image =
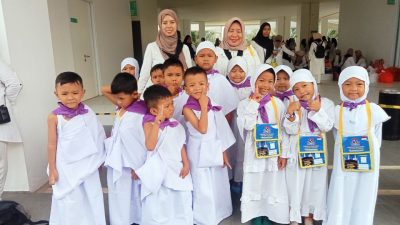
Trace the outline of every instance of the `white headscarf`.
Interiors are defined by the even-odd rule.
[[[201,50],[205,49],[209,49],[211,50],[215,53],[216,52],[216,48],[215,48],[214,44],[209,41],[204,41],[202,42],[197,46],[196,51],[196,56]]]
[[[310,71],[306,69],[301,69],[294,71],[290,79],[290,89],[294,90],[293,89],[294,85],[300,82],[312,82],[314,87],[314,91],[313,100],[319,95],[318,92],[318,87],[315,79]]]
[[[240,84],[245,82],[247,77],[249,76],[248,72],[248,68],[247,63],[243,57],[236,56],[231,59],[228,64],[228,68],[226,76],[228,77],[228,79],[232,81],[229,76],[230,71],[237,65],[238,66],[244,71],[245,75],[245,79],[240,83],[237,84]]]
[[[255,84],[259,76],[265,71],[271,69],[273,70],[273,67],[271,65],[267,64],[261,64],[256,67],[256,69],[255,74],[251,76],[251,80],[250,80],[252,92],[255,92]]]
[[[350,66],[345,69],[341,72],[339,77],[338,84],[340,92],[340,96],[342,101],[346,101],[351,102],[358,103],[366,99],[367,95],[369,91],[369,85],[370,83],[368,73],[366,69],[362,67],[358,66]],[[342,86],[344,82],[351,78],[356,78],[361,80],[365,82],[365,91],[363,96],[355,100],[351,100],[346,97],[343,93]]]
[[[285,65],[280,65],[274,68],[274,69],[276,76],[278,73],[278,72],[282,70],[288,74],[289,78],[292,77],[293,72],[291,68]]]
[[[133,66],[134,68],[135,66],[135,76],[137,80],[139,77],[139,65],[137,60],[131,57],[128,57],[123,60],[122,59],[121,66],[121,73],[123,69],[127,64],[128,66],[128,64]]]

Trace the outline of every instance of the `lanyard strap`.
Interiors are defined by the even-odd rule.
[[[274,111],[276,121],[278,128],[278,144],[280,141],[280,121],[278,115],[278,111],[275,99],[276,98],[272,96],[271,99],[272,104]]]
[[[342,140],[343,134],[343,113],[344,103],[341,103],[339,115],[339,133],[340,141]],[[366,108],[368,120],[368,135],[370,138],[371,124],[371,111],[370,104],[368,100],[366,100]]]

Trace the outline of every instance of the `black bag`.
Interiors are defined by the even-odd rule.
[[[318,43],[316,41],[317,46],[315,51],[314,51],[316,58],[324,58],[325,56],[325,49],[323,45],[322,46],[322,42]]]
[[[21,205],[16,202],[12,201],[0,201],[0,225],[24,225],[28,224],[30,225],[39,224],[43,224],[47,225],[50,223],[49,222],[45,220],[41,220],[36,222],[31,221],[29,216]]]
[[[11,121],[9,112],[6,106],[5,105],[1,105],[0,108],[0,124],[4,124],[9,122]]]

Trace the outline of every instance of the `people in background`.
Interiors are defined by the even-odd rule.
[[[266,22],[265,22],[260,25],[260,26],[259,30],[256,35],[251,42],[251,45],[256,51],[260,60],[260,62],[265,63],[266,63],[267,59],[272,55],[272,52],[274,48],[273,44],[273,40],[270,38],[271,28],[270,24]]]

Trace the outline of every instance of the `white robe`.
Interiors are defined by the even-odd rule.
[[[222,111],[215,112],[211,110],[208,113],[208,128],[206,134],[202,134],[195,129],[189,122],[186,122],[189,136],[187,146],[188,154],[193,182],[193,201],[194,223],[198,225],[216,225],[232,214],[232,205],[227,167],[223,167],[222,157],[223,152],[231,146],[235,141],[233,134],[222,112]],[[218,159],[218,164],[214,162],[216,166],[207,166],[208,163],[211,163],[212,159]],[[198,118],[200,118],[200,111],[193,111]]]
[[[239,98],[236,93],[234,89],[225,76],[224,76],[220,74],[216,73],[214,74],[210,74],[208,75],[209,89],[208,95],[217,105],[222,106],[222,110],[224,114],[225,115],[226,115],[234,110],[237,106],[239,102]]]
[[[177,120],[183,125],[185,125],[185,120],[183,114],[183,106],[186,104],[189,97],[189,95],[187,95],[185,91],[181,91],[173,100],[174,107],[174,111],[173,118]]]
[[[371,103],[371,136],[374,164],[374,170],[370,172],[346,172],[342,170],[340,147],[337,130],[339,129],[339,105],[335,109],[335,145],[333,170],[330,183],[328,197],[328,211],[326,224],[331,225],[372,225],[376,200],[377,198],[379,175],[382,123],[386,121],[390,118],[378,105]],[[351,111],[347,108],[343,108],[343,136],[358,136],[367,134],[368,126],[368,121],[366,105],[361,105]]]
[[[313,42],[310,47],[310,49],[308,55],[310,61],[309,66],[311,72],[315,78],[318,84],[319,82],[320,84],[321,76],[321,75],[325,74],[325,65],[324,58],[316,58],[315,53],[317,46],[318,45],[314,42]]]
[[[107,176],[110,222],[111,225],[122,225],[135,223],[139,224],[141,220],[140,181],[131,179],[131,170],[136,170],[142,166],[146,159],[146,150],[144,144],[144,134],[142,126],[143,115],[131,112],[126,112],[120,117],[118,116],[115,120],[112,132],[112,136],[105,141],[107,156],[105,162],[105,166],[107,166]]]
[[[252,46],[248,46],[243,52],[243,57],[246,61],[249,69],[248,74],[252,75],[256,66],[260,64],[260,60],[257,53],[253,47]],[[228,58],[225,54],[223,49],[219,47],[216,47],[216,52],[215,52],[218,57],[217,63],[214,65],[214,69],[217,69],[220,73],[221,74],[225,75],[229,72],[227,71],[228,67],[229,60]],[[238,51],[230,51],[232,55],[232,59],[233,58],[237,55]]]
[[[290,221],[295,221],[301,224],[301,216],[308,216],[312,212],[314,220],[325,220],[326,216],[327,177],[327,166],[303,169],[300,166],[298,160],[298,131],[300,127],[300,135],[318,135],[322,132],[326,133],[332,129],[334,121],[334,105],[332,101],[326,98],[321,98],[321,109],[317,112],[312,112],[308,113],[304,108],[301,108],[301,121],[299,121],[299,117],[296,112],[296,119],[292,122],[285,118],[283,121],[283,127],[290,136],[290,151],[288,154],[288,159],[286,169],[287,185],[289,198],[290,214]],[[315,128],[314,133],[310,132],[308,125],[307,117],[316,123],[319,128]],[[326,135],[325,138],[325,149],[328,154],[328,150],[326,144]]]
[[[166,127],[162,130],[160,130],[157,144],[155,150],[148,152],[147,160],[143,166],[136,171],[142,182],[142,190],[141,194],[142,202],[142,220],[141,225],[193,225],[192,194],[193,186],[190,172],[183,180],[179,175],[183,166],[181,154],[181,150],[186,140],[185,134],[185,130],[180,124],[176,127]]]
[[[230,125],[233,132],[236,140],[235,144],[230,147],[228,152],[233,170],[231,174],[230,172],[230,179],[233,178],[235,182],[242,182],[243,180],[243,169],[244,153],[244,149],[245,145],[243,140],[240,134],[239,130],[237,126],[237,109],[236,111],[237,105],[235,109],[233,112],[233,116],[232,121]],[[250,96],[251,91],[251,87],[247,87],[238,89],[234,87],[234,89],[236,92],[238,96],[240,101],[247,98],[249,96]]]
[[[289,223],[289,206],[285,174],[285,170],[278,170],[278,157],[263,159],[256,158],[254,136],[254,128],[257,123],[263,123],[258,111],[259,103],[249,99],[246,99],[241,101],[237,110],[238,116],[238,128],[245,141],[245,148],[243,169],[244,173],[243,178],[243,191],[241,199],[241,222],[244,223],[254,218],[262,216],[266,216],[272,221],[283,224]],[[288,151],[288,137],[286,133],[281,130],[280,136],[282,156],[285,159]],[[274,108],[271,101],[265,105],[265,107],[270,123],[277,123]],[[278,98],[274,98],[276,102],[278,113],[277,111],[279,122],[285,113],[285,108],[282,102]]]
[[[162,55],[161,51],[156,42],[152,42],[147,45],[143,59],[143,62],[142,67],[140,72],[140,76],[138,82],[138,92],[142,94],[144,93],[144,91],[147,87],[152,85],[152,83],[150,77],[150,71],[153,66],[157,64],[163,64],[165,60]],[[192,62],[190,53],[189,48],[185,45],[183,45],[182,51],[184,55],[186,64],[189,69],[192,65]]]
[[[104,161],[105,155],[103,142],[105,138],[105,133],[103,127],[92,110],[88,106],[84,106],[90,111],[88,113],[74,117],[68,121],[61,115],[56,116],[58,120],[57,129],[57,144],[56,163],[59,176],[58,180],[53,187],[52,203],[50,217],[50,225],[106,225],[105,218],[103,195],[98,169]]]

